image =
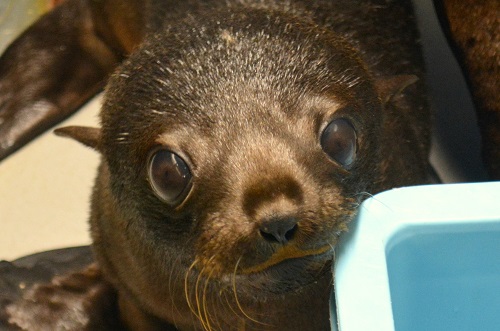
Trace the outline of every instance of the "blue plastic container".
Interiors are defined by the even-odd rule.
[[[332,300],[332,329],[344,331],[364,331],[369,330],[392,331],[427,331],[500,330],[500,181],[490,183],[419,186],[392,190],[379,194],[363,203],[357,218],[350,226],[350,231],[342,238],[337,250],[335,268],[335,296]]]

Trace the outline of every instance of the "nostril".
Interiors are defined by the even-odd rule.
[[[276,242],[281,244],[285,244],[292,240],[298,228],[297,220],[291,217],[289,218],[275,218],[271,220],[263,222],[260,228],[260,232],[263,238],[269,242]]]
[[[288,241],[292,240],[298,228],[298,226],[296,223],[294,226],[285,233],[285,239]]]

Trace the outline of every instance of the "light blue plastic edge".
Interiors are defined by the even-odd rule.
[[[357,217],[349,226],[349,231],[343,235],[336,249],[336,260],[334,266],[335,298],[336,310],[332,305],[332,330],[349,331],[361,331],[372,330],[395,331],[394,327],[386,259],[387,245],[396,233],[412,226],[465,224],[478,219],[483,223],[500,222],[500,182],[484,183],[432,185],[408,187],[383,192],[365,201],[360,207]]]

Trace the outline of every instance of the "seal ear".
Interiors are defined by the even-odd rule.
[[[399,75],[386,78],[380,78],[376,80],[375,86],[383,104],[387,104],[395,97],[401,93],[409,86],[417,82],[420,79],[415,75]]]
[[[67,126],[54,130],[54,133],[59,136],[71,138],[95,150],[100,151],[101,133],[101,129],[97,128],[90,127],[76,126]]]

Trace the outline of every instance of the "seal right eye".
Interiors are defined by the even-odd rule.
[[[152,156],[149,162],[149,172],[148,170],[149,181],[154,191],[159,198],[170,204],[175,204],[185,197],[191,187],[191,183],[192,175],[185,161],[178,155],[166,149],[158,149]]]
[[[357,138],[356,131],[350,121],[344,118],[339,118],[331,121],[324,130],[321,136],[321,146],[327,155],[336,162],[345,168],[350,166],[356,160],[357,144]]]

